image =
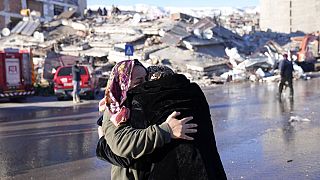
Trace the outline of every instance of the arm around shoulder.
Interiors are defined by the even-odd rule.
[[[124,157],[138,158],[143,155],[152,153],[156,148],[161,147],[165,144],[170,142],[171,140],[170,128],[168,124],[164,123],[160,125],[152,125],[145,129],[136,129],[130,126],[129,124],[125,123],[117,127],[109,120],[110,116],[107,110],[104,112],[103,129],[105,136],[105,138],[112,151],[117,155]]]

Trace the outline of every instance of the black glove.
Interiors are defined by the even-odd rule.
[[[97,121],[97,125],[100,126],[102,126],[103,116],[103,115],[99,117]]]

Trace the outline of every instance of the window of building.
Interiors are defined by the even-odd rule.
[[[64,13],[64,7],[63,6],[55,5],[54,6],[54,15],[60,15],[63,11]]]

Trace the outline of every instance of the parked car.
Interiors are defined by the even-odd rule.
[[[72,66],[64,66],[58,68],[54,76],[53,83],[54,81],[54,92],[57,97],[58,100],[62,100],[66,98],[72,97],[73,86],[72,81]],[[94,99],[97,94],[99,93],[98,82],[96,75],[94,72],[92,67],[88,65],[80,65],[80,73],[81,77],[80,88],[81,86],[80,95],[81,97],[85,97],[89,99]]]

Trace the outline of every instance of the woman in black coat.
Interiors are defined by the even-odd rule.
[[[182,116],[193,116],[193,123],[198,125],[198,132],[190,136],[194,137],[194,141],[175,140],[161,148],[158,149],[150,155],[146,155],[139,159],[134,159],[124,158],[114,155],[103,140],[99,142],[97,149],[97,156],[119,166],[128,167],[142,168],[150,171],[149,179],[188,179],[192,180],[197,179],[227,179],[216,145],[209,107],[205,97],[199,86],[195,83],[191,83],[184,75],[178,74],[173,74],[154,81],[147,82],[128,91],[126,105],[131,111],[131,116],[128,122],[133,128],[145,128],[153,124],[160,124],[165,121],[169,114],[173,111],[180,111]],[[155,75],[161,77],[161,73],[159,74],[152,73],[152,67],[149,76]]]

